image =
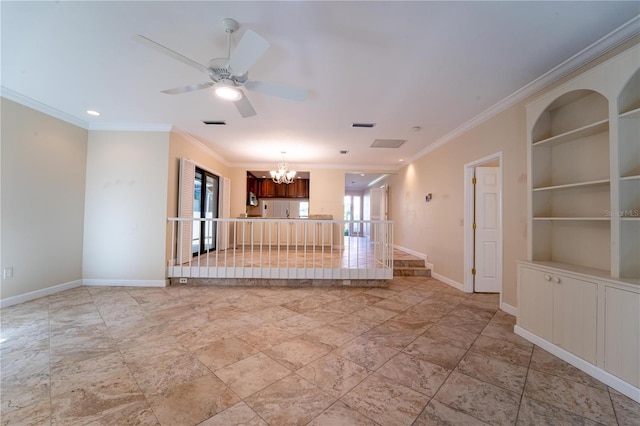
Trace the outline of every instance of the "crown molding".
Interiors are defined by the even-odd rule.
[[[233,167],[233,165],[229,164],[228,161],[202,141],[189,133],[175,127],[171,131],[171,133],[174,133],[182,137],[195,146],[206,151],[210,155],[225,166],[228,167]]]
[[[640,14],[633,18],[566,60],[481,113],[464,123],[460,126],[427,146],[409,159],[398,170],[435,150],[502,112],[549,86],[634,37],[640,35]]]
[[[84,129],[89,130],[89,122],[85,121],[42,103],[24,95],[14,91],[4,86],[0,86],[0,96],[17,103],[37,111],[61,120]]]
[[[310,170],[340,170],[349,173],[392,173],[400,170],[395,166],[365,165],[353,165],[355,164],[342,165],[309,163],[287,162],[294,169],[299,171]],[[277,163],[277,161],[272,163],[235,163],[229,164],[230,167],[237,168],[245,168],[248,170],[272,170]]]
[[[24,95],[0,85],[0,96],[37,111],[90,131],[123,131],[162,132],[167,132],[171,130],[172,124],[132,124],[112,123],[90,122],[83,120],[42,103]]]
[[[169,132],[172,128],[172,124],[165,123],[149,124],[135,124],[113,123],[90,123],[88,130],[93,131],[125,131],[148,132]]]

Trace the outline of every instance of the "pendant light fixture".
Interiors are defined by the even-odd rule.
[[[296,171],[288,169],[288,163],[285,163],[284,156],[287,152],[282,152],[282,162],[278,163],[278,169],[270,171],[270,175],[273,181],[278,184],[289,184],[293,182],[296,174]]]

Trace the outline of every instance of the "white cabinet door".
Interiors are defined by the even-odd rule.
[[[521,265],[519,269],[519,306],[518,325],[527,330],[591,363],[596,364],[597,344],[597,302],[598,284],[574,278],[551,271],[526,267]]]
[[[553,298],[554,302],[553,317],[553,343],[591,363],[596,364],[597,342],[597,284],[557,274],[550,274],[553,285]]]
[[[305,241],[305,226],[304,222],[293,222],[289,224],[290,228],[290,245],[302,246]]]
[[[252,221],[238,221],[236,226],[237,236],[237,243],[241,245],[250,245],[252,240],[251,239]]]
[[[519,265],[519,289],[518,301],[519,308],[517,321],[519,326],[541,337],[546,340],[551,341],[553,337],[553,283],[551,282],[550,275],[545,272]],[[549,279],[545,279],[548,275]]]
[[[605,370],[614,375],[637,387],[640,385],[640,294],[607,286],[605,290],[605,337],[604,366]]]

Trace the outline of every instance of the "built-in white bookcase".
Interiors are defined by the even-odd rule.
[[[618,99],[619,176],[619,206],[617,214],[620,218],[620,277],[627,278],[640,277],[640,255],[638,246],[640,245],[640,71],[638,69],[624,87]]]
[[[610,208],[609,125],[608,102],[604,96],[592,90],[574,90],[558,97],[540,114],[532,130],[531,145],[532,213],[533,261],[551,261],[599,269],[608,274],[611,270],[610,233],[610,215],[606,215]]]
[[[541,96],[527,105],[529,200],[529,259],[518,262],[518,317],[515,329],[517,333],[640,402],[640,73],[640,45],[631,48]]]

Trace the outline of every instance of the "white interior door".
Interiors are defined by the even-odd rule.
[[[386,185],[380,188],[372,188],[370,191],[370,216],[371,220],[387,220],[387,187]],[[371,240],[377,242],[386,242],[387,236],[386,231],[386,227],[382,226],[378,226],[371,230]]]
[[[476,181],[475,190],[475,274],[474,291],[496,293],[501,291],[501,275],[502,261],[499,248],[501,211],[500,204],[500,167],[476,167],[475,172]]]

